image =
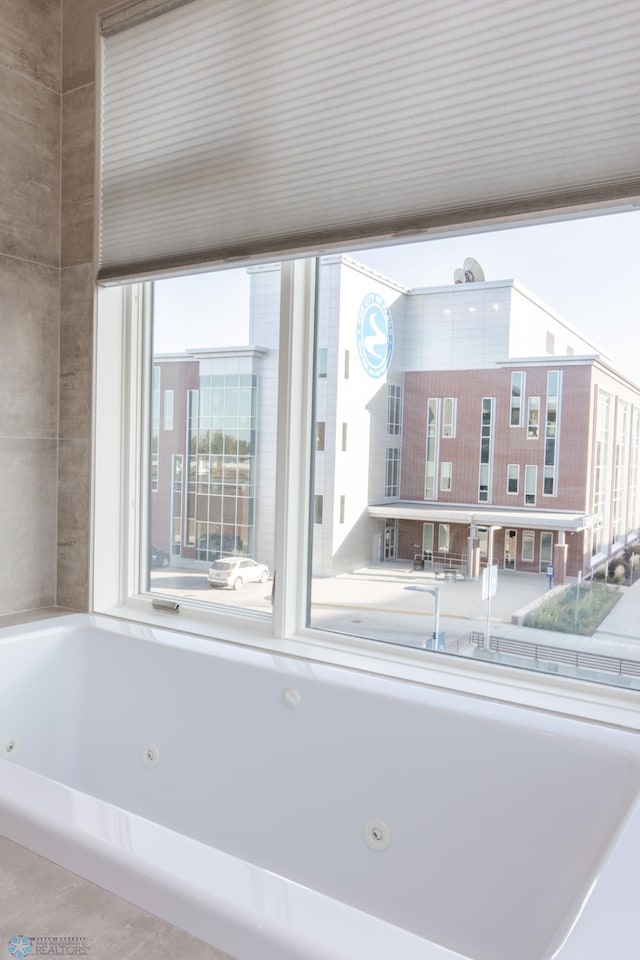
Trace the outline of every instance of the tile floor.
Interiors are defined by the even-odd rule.
[[[11,938],[20,935],[30,937],[86,937],[86,960],[201,960],[232,960],[228,955],[77,876],[5,838],[0,837],[0,958],[10,958],[8,947]],[[43,951],[52,955],[50,943],[42,944],[43,950],[35,950],[28,960]]]

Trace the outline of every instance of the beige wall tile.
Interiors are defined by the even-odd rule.
[[[62,32],[63,38],[62,61],[62,92],[71,90],[95,80],[95,51],[96,19],[98,14],[120,4],[112,0],[62,0]]]
[[[0,22],[2,26],[0,33],[0,66],[6,67],[56,91],[60,91],[61,69],[61,17],[60,0],[0,0]]]
[[[4,548],[0,553],[0,615],[52,605],[55,598],[56,512],[56,483],[57,461],[55,440],[10,438],[0,440],[0,488],[3,504],[1,531]]]
[[[91,438],[93,329],[94,294],[92,265],[85,264],[61,270],[60,313],[60,387],[59,410],[59,437],[64,438]]]
[[[95,138],[95,84],[88,84],[62,96],[62,173],[61,196],[62,235],[61,244],[61,263],[63,267],[79,263],[90,263],[93,258],[94,223],[93,218]]]
[[[60,439],[59,444],[58,506],[57,603],[62,606],[81,611],[88,610],[89,565],[90,496],[91,441],[87,439]]]
[[[60,96],[4,67],[0,67],[0,129],[2,133],[0,152],[0,253],[54,265],[59,264],[60,140]]]
[[[58,390],[58,344],[59,272],[56,268],[0,256],[0,437],[56,438],[57,432]]]

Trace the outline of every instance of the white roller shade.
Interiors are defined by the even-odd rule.
[[[123,276],[154,267],[318,246],[333,240],[373,237],[465,221],[492,212],[516,212],[640,194],[640,4],[635,0],[498,0],[351,0],[194,0],[103,38],[100,261],[102,278]]]

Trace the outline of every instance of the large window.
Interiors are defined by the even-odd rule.
[[[216,271],[106,291],[107,299],[120,298],[132,327],[111,343],[115,328],[105,323],[101,349],[113,351],[123,384],[107,380],[110,401],[119,391],[130,406],[121,417],[132,437],[132,451],[118,468],[128,485],[118,496],[125,521],[109,525],[111,537],[122,537],[122,560],[133,573],[122,577],[117,587],[141,604],[166,599],[179,602],[182,612],[204,620],[211,635],[323,644],[342,649],[356,639],[358,650],[382,649],[387,659],[396,645],[424,651],[425,625],[433,613],[433,591],[437,586],[447,655],[465,657],[466,668],[482,670],[470,639],[482,598],[482,568],[490,553],[531,578],[516,594],[506,576],[492,602],[499,630],[507,633],[515,610],[547,592],[540,565],[547,558],[550,526],[569,544],[566,579],[588,575],[591,557],[603,558],[614,536],[627,537],[630,517],[639,513],[638,466],[640,443],[640,392],[625,380],[625,397],[605,364],[595,360],[589,337],[575,334],[575,352],[562,373],[542,358],[548,314],[522,329],[512,280],[456,284],[435,273],[421,280],[430,246],[408,246]],[[208,576],[215,563],[233,565],[246,557],[268,566],[271,586],[245,583],[240,590],[221,590]],[[518,373],[504,378],[511,345],[504,331],[518,332]],[[572,492],[572,501],[549,508],[541,496],[557,494],[558,475]],[[562,447],[574,451],[579,470],[560,458],[560,418],[564,384]],[[96,563],[101,565],[112,548],[105,534]],[[558,344],[568,335],[558,320]],[[95,472],[100,484],[105,475],[103,462]],[[404,273],[413,257],[414,280]],[[574,432],[573,410],[583,418]],[[600,519],[592,537],[592,512]],[[123,449],[114,442],[111,460]],[[591,391],[596,405],[590,421]]]
[[[400,483],[400,450],[397,448],[387,448],[385,454],[385,486],[384,497],[396,497],[399,495]]]

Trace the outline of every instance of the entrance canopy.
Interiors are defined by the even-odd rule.
[[[597,518],[591,514],[584,514],[572,511],[548,510],[471,505],[462,505],[414,501],[391,501],[369,505],[368,514],[372,517],[456,524],[473,525],[480,527],[499,526],[507,528],[520,528],[550,531],[564,531],[574,533],[593,527]]]

